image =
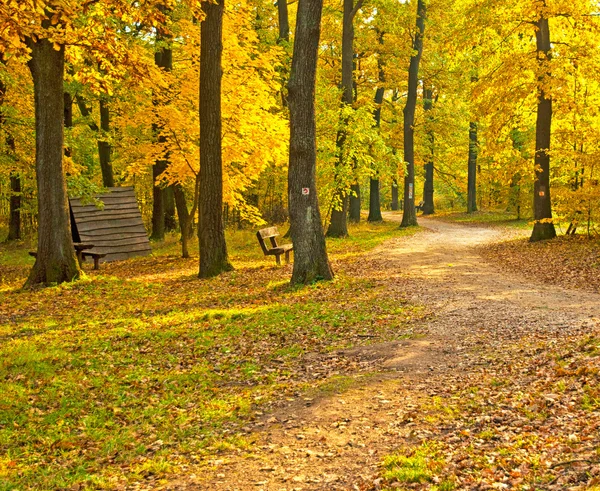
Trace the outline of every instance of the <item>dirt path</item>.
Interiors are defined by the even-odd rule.
[[[446,223],[430,219],[420,219],[420,224],[427,229],[413,237],[389,242],[371,254],[369,260],[375,264],[379,282],[386,285],[390,295],[430,307],[434,315],[417,327],[423,337],[350,350],[339,355],[376,361],[376,373],[357,377],[355,383],[348,390],[313,400],[297,400],[263,417],[252,429],[260,441],[254,454],[226,455],[213,461],[211,466],[190,489],[233,490],[302,490],[377,489],[376,479],[381,459],[419,431],[410,414],[418,401],[436,394],[445,387],[466,385],[482,360],[473,354],[479,351],[487,353],[501,352],[504,344],[521,339],[564,339],[591,328],[600,316],[600,296],[541,284],[498,272],[494,266],[484,262],[475,247],[500,238],[501,230]],[[182,484],[171,489],[189,488]]]

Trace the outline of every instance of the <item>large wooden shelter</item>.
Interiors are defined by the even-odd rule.
[[[104,206],[98,206],[94,203],[84,204],[80,198],[70,198],[70,204],[73,241],[94,244],[93,252],[106,254],[103,260],[108,261],[122,260],[135,256],[143,256],[152,253],[147,233],[144,226],[133,187],[115,187],[108,188],[108,192],[95,196],[95,199],[102,202]]]

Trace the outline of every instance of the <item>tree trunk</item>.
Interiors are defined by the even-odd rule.
[[[175,214],[176,210],[176,206],[174,194],[174,189],[173,185],[170,185],[164,189],[164,195],[165,217],[165,231],[169,232],[177,230],[177,223]]]
[[[552,114],[552,96],[545,93],[544,87],[549,81],[551,75],[549,66],[551,55],[551,46],[548,19],[541,14],[536,26],[536,38],[537,56],[540,72],[538,79],[538,103],[536,125],[536,150],[534,159],[535,167],[534,200],[534,216],[535,222],[530,241],[532,242],[556,237],[556,233],[552,218],[549,175],[550,169],[550,145]]]
[[[25,284],[29,287],[39,284],[63,283],[79,277],[80,271],[72,241],[65,177],[63,172],[64,104],[64,45],[56,49],[48,39],[28,40],[27,44],[31,50],[31,58],[28,63],[33,78],[36,128],[36,174],[38,194],[38,237],[37,258]]]
[[[289,24],[288,9],[287,0],[277,0],[278,13],[279,29],[279,33],[278,42],[280,43],[283,41],[289,41],[290,28]]]
[[[361,202],[361,198],[360,185],[357,183],[351,185],[351,192],[349,198],[349,220],[354,223],[360,223]]]
[[[367,220],[370,222],[378,222],[383,220],[381,212],[380,195],[380,183],[378,173],[375,178],[370,178],[369,216]],[[381,104],[383,103],[384,87],[382,86],[377,88],[375,95],[374,101],[377,106],[374,112],[375,127],[379,128],[381,120]],[[379,58],[378,60],[379,74],[379,82],[383,83],[385,80],[383,69],[383,64]],[[383,44],[383,35],[380,35],[380,44]]]
[[[423,95],[424,101],[424,110],[426,114],[425,118],[427,127],[426,131],[429,148],[429,152],[427,154],[427,160],[424,166],[425,177],[423,195],[423,208],[422,206],[423,215],[429,215],[434,214],[435,210],[434,205],[434,148],[435,138],[432,126],[432,120],[430,113],[433,107],[433,92],[431,88],[426,88]]]
[[[21,182],[19,174],[14,171],[10,172],[10,192],[9,207],[9,227],[7,241],[17,240],[21,240],[21,215],[20,211],[21,205]],[[9,158],[14,161],[15,155],[15,143],[14,139],[7,128],[3,128],[6,124],[6,118],[4,112],[4,105],[6,94],[6,86],[0,79],[0,130],[4,130],[5,135],[5,142]],[[3,53],[0,53],[0,64],[5,65],[6,63]]]
[[[108,102],[105,97],[101,96],[99,101],[100,111],[100,120],[101,138],[98,139],[98,150],[103,183],[103,187],[114,187],[114,177],[111,159],[112,148],[108,138],[110,130],[110,112]]]
[[[153,182],[153,198],[152,231],[151,238],[155,240],[163,240],[167,227],[166,219],[167,209],[167,195],[166,188],[160,181],[161,176],[165,171],[169,164],[169,158],[168,154],[164,154],[161,158],[157,159],[152,168]],[[155,65],[167,72],[172,71],[172,51],[170,47],[161,46],[159,50],[155,52]],[[153,129],[159,144],[165,144],[167,139],[163,133],[163,125],[159,122],[153,123]],[[153,103],[156,108],[164,103],[159,97],[155,97]],[[157,42],[164,41],[163,36],[159,33],[156,38]]]
[[[376,179],[370,179],[370,190],[369,209],[368,222],[379,222],[383,220],[381,212],[380,199],[380,181],[377,177]]]
[[[418,0],[417,7],[417,19],[416,23],[417,29],[413,43],[413,55],[411,56],[409,68],[407,101],[404,110],[404,126],[403,130],[404,150],[404,161],[406,166],[406,170],[404,182],[404,209],[401,227],[413,226],[417,224],[414,195],[415,170],[414,161],[414,122],[417,99],[417,91],[419,66],[423,49],[423,38],[425,26],[426,8],[424,0]]]
[[[19,240],[22,238],[21,233],[21,180],[19,175],[15,173],[11,173],[10,178],[10,184],[11,192],[9,204],[9,229],[6,241]]]
[[[343,9],[342,57],[342,76],[341,87],[343,91],[341,109],[346,105],[352,105],[354,100],[353,68],[354,54],[353,46],[354,40],[354,34],[353,19],[355,14],[354,9],[354,0],[344,0]],[[347,223],[349,200],[348,192],[343,183],[336,182],[336,188],[334,202],[338,204],[338,210],[335,205],[332,209],[330,224],[326,235],[329,237],[346,237],[348,233]],[[336,141],[338,156],[337,166],[341,168],[344,166],[344,147],[346,143],[346,130],[347,120],[341,122]],[[336,175],[336,181],[338,181],[338,175]]]
[[[64,114],[63,123],[65,129],[73,127],[73,98],[71,94],[65,91],[63,96],[64,100]],[[72,152],[71,148],[64,145],[64,153],[65,157],[72,157]]]
[[[467,212],[470,213],[477,211],[477,169],[478,147],[478,126],[476,122],[469,122],[469,142],[468,165],[468,185],[467,208]]]
[[[394,177],[392,181],[391,200],[391,210],[394,211],[398,211],[399,209],[399,202],[398,181],[396,177]]]
[[[202,2],[205,17],[201,24],[200,87],[200,157],[199,224],[199,247],[200,251],[199,270],[199,277],[205,279],[233,269],[228,258],[223,220],[223,178],[221,137],[222,139],[221,123],[222,31],[224,0],[217,0],[217,3]]]
[[[290,231],[294,249],[294,260],[291,284],[307,284],[319,280],[329,280],[333,278],[333,272],[329,263],[322,226],[316,186],[316,133],[315,110],[315,88],[318,48],[323,0],[299,0],[291,73],[288,86],[290,114],[290,145],[288,179],[288,196],[290,219]]]
[[[193,235],[191,223],[193,216],[189,213],[183,187],[179,184],[175,184],[173,187],[174,200],[176,205],[181,234],[182,252],[182,258],[190,258],[188,244]],[[196,205],[196,201],[193,207],[193,212],[195,215]],[[195,194],[195,200],[198,198]]]

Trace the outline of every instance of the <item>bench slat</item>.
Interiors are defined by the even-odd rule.
[[[279,236],[279,233],[277,227],[272,227],[264,229],[258,231],[258,233],[263,239],[267,239],[267,238]]]

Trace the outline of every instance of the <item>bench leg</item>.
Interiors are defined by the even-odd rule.
[[[93,269],[95,270],[99,270],[99,262],[100,258],[98,257],[94,257],[94,265]]]
[[[280,254],[276,254],[278,255],[275,255],[276,260],[276,264],[278,265],[282,265],[281,264]]]
[[[289,250],[285,252],[285,258],[286,264],[289,264],[290,260],[290,250]]]

